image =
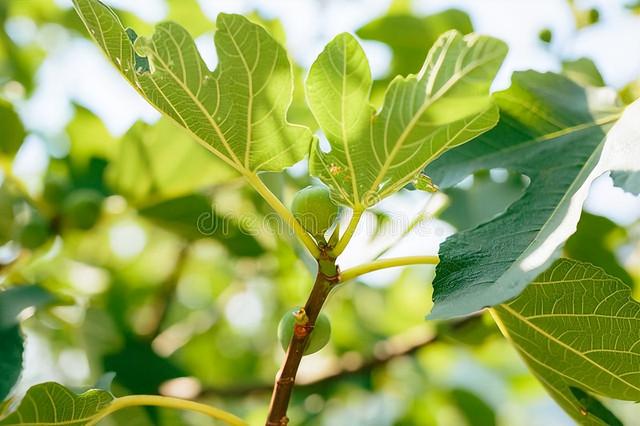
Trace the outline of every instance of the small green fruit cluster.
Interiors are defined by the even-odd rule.
[[[309,186],[299,191],[295,196],[291,205],[291,209],[294,216],[307,232],[316,237],[322,237],[335,221],[338,215],[338,207],[331,199],[328,191],[325,187],[319,186]]]
[[[315,353],[324,347],[330,339],[331,331],[331,325],[329,319],[324,313],[320,313],[316,321],[307,346],[304,351],[304,355]],[[300,310],[299,306],[293,310],[289,311],[282,317],[278,326],[278,338],[284,351],[287,350],[293,336],[296,325],[296,315]]]

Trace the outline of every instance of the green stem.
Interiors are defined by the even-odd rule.
[[[366,264],[360,265],[346,270],[340,273],[340,282],[344,282],[358,277],[364,274],[378,270],[394,267],[421,264],[436,264],[440,261],[438,256],[408,256],[410,257],[405,257],[385,259],[379,259]]]
[[[362,215],[363,211],[354,209],[353,214],[347,228],[346,228],[345,232],[340,239],[338,243],[331,252],[332,257],[337,257],[344,251],[351,239],[358,225]]]
[[[197,412],[222,421],[231,426],[247,426],[246,422],[232,414],[220,409],[192,401],[169,397],[153,395],[133,395],[115,399],[112,403],[99,412],[93,419],[86,423],[86,426],[93,426],[110,414],[119,410],[136,406],[154,406],[192,411]]]
[[[284,205],[269,189],[255,173],[246,173],[245,178],[264,199],[279,216],[287,223],[314,258],[318,258],[320,254],[320,251],[316,243],[304,229],[300,223],[296,220],[292,214]]]

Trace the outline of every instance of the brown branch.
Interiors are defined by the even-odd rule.
[[[376,344],[388,349],[376,357],[356,363],[342,361],[336,369],[325,373],[321,376],[312,378],[307,381],[296,383],[296,388],[308,388],[317,387],[340,381],[350,377],[369,373],[375,369],[383,366],[398,357],[414,355],[419,350],[430,345],[443,340],[443,334],[432,334],[426,331],[420,336],[416,336],[409,344],[399,345],[392,342],[401,340],[405,333],[381,341]],[[250,383],[221,388],[206,387],[198,396],[198,398],[205,398],[209,396],[228,397],[242,397],[252,394],[261,394],[271,391],[273,387],[270,383],[263,383],[253,384]],[[480,315],[474,315],[451,323],[450,328],[455,331],[471,325],[480,319]]]
[[[273,389],[266,426],[286,426],[290,420],[286,415],[297,373],[301,360],[310,338],[316,320],[325,301],[334,285],[338,282],[339,276],[334,257],[329,256],[323,249],[318,262],[318,271],[315,282],[304,308],[306,320],[302,327],[296,326],[281,368],[277,376]]]

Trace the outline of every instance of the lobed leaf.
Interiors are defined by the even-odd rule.
[[[640,103],[629,106],[615,126],[621,112],[608,100],[612,98],[608,89],[587,89],[562,76],[550,73],[543,74],[530,71],[514,74],[511,88],[495,95],[500,111],[500,122],[496,128],[468,144],[447,153],[424,170],[440,188],[450,188],[475,171],[500,167],[529,176],[531,181],[523,196],[509,206],[503,214],[477,227],[451,236],[440,247],[440,263],[437,267],[434,285],[432,318],[444,318],[467,314],[505,301],[518,295],[533,278],[546,269],[558,255],[560,246],[575,230],[591,182],[598,176],[611,169],[633,170],[640,167],[636,159],[640,157],[640,130],[637,126]]]
[[[529,285],[521,295],[508,303],[495,307],[494,312],[503,332],[508,336],[531,369],[557,402],[575,419],[582,424],[604,425],[615,424],[609,417],[613,414],[588,393],[624,400],[640,401],[640,304],[631,298],[631,287],[595,266],[574,260],[561,259]]]
[[[111,61],[138,92],[160,111],[170,117],[187,130],[205,147],[235,169],[245,174],[263,171],[277,171],[296,163],[307,153],[311,135],[309,129],[286,122],[286,112],[292,98],[293,87],[291,66],[284,49],[260,26],[239,15],[219,14],[216,25],[215,42],[219,63],[215,71],[210,71],[199,54],[193,39],[185,29],[176,23],[166,22],[159,24],[151,38],[139,38],[132,29],[125,30],[115,14],[98,0],[74,0],[75,8],[91,34]]]
[[[490,85],[507,52],[506,44],[489,37],[473,35],[462,36],[457,31],[450,31],[440,37],[431,50],[420,73],[406,77],[396,77],[390,84],[381,110],[377,114],[369,104],[371,85],[371,74],[365,54],[355,38],[348,34],[340,34],[330,42],[312,66],[306,84],[309,105],[320,127],[324,132],[331,146],[330,152],[323,151],[317,141],[312,147],[310,158],[310,172],[329,186],[336,201],[358,210],[368,208],[383,198],[392,194],[417,177],[422,169],[445,151],[463,143],[490,129],[497,122],[498,113],[489,96]]]

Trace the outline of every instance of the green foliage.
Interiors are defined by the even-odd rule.
[[[450,206],[442,213],[441,218],[454,226],[459,230],[469,229],[493,219],[497,215],[501,213],[521,196],[526,187],[523,177],[516,173],[509,173],[504,181],[495,181],[487,170],[474,173],[472,186],[467,189],[456,187],[449,188],[444,191],[450,198]]]
[[[24,341],[18,325],[14,325],[7,327],[0,327],[0,370],[2,373],[0,376],[0,400],[4,400],[10,392],[20,376],[23,366],[23,361]],[[0,415],[3,413],[0,409]]]
[[[84,230],[91,229],[98,222],[101,213],[103,198],[102,194],[93,189],[81,189],[71,193],[64,201],[62,208],[65,224],[71,228],[76,228]]]
[[[20,147],[26,135],[24,127],[17,114],[10,103],[1,98],[0,99],[0,129],[2,129],[2,138],[0,138],[0,154],[12,155],[16,153]]]
[[[490,88],[507,51],[504,42],[474,34],[468,14],[451,9],[428,16],[414,16],[410,0],[395,0],[387,13],[356,31],[361,38],[386,44],[393,55],[386,74],[374,81],[364,51],[353,36],[342,34],[329,43],[308,72],[286,56],[284,27],[277,19],[221,14],[213,24],[195,0],[162,0],[169,21],[156,26],[130,12],[109,8],[97,0],[73,0],[77,10],[60,7],[55,0],[32,2],[0,2],[0,193],[0,400],[0,424],[91,424],[114,412],[109,424],[203,424],[190,410],[240,425],[244,422],[208,404],[215,401],[238,411],[252,424],[263,423],[281,347],[286,350],[295,331],[305,334],[304,318],[281,313],[304,299],[311,272],[320,271],[307,306],[327,306],[335,328],[321,312],[308,345],[289,352],[300,355],[325,348],[313,376],[299,373],[288,416],[297,424],[449,424],[490,425],[512,422],[512,408],[540,407],[537,377],[559,404],[581,424],[619,425],[627,414],[607,398],[638,400],[637,304],[630,296],[638,278],[635,225],[626,227],[580,211],[592,180],[611,170],[615,185],[638,194],[638,81],[614,94],[590,59],[567,60],[548,29],[541,35],[564,74],[516,73],[511,89],[490,95]],[[30,120],[51,94],[34,73],[47,57],[42,82],[58,65],[59,52],[71,46],[79,64],[94,72],[82,55],[87,43],[78,37],[92,37],[131,86],[166,116],[153,124],[137,122],[121,137],[94,112],[73,102],[63,132],[32,122],[21,123],[17,110]],[[388,237],[425,237],[425,246],[440,240],[442,228],[432,214],[459,230],[441,246],[437,276],[430,265],[408,267],[382,285],[339,284],[378,268],[438,262],[436,255],[388,258],[346,268],[354,251],[390,253],[398,246],[379,247]],[[11,395],[32,384],[33,371],[22,372],[24,336],[47,355],[37,369],[56,374],[61,383],[99,383],[67,387],[48,382],[31,388],[17,410]],[[398,202],[427,201],[408,228],[377,202],[405,189],[443,194],[405,193]],[[460,320],[418,324],[423,312],[431,307],[429,282],[435,277],[433,318],[448,318],[497,304],[495,310]],[[338,209],[338,203],[356,210],[349,225],[323,238]],[[579,8],[569,0],[577,29],[599,22],[598,10]],[[217,69],[209,71],[197,49],[214,35]],[[34,149],[48,153],[48,165],[17,153],[30,131]],[[273,211],[292,229],[311,255],[301,255],[287,233],[273,226]],[[72,306],[41,309],[58,301],[52,294],[69,294]],[[288,375],[275,383],[292,384],[291,366],[300,362],[287,354]],[[309,155],[309,174],[303,173],[305,164],[284,171]],[[280,201],[295,193],[291,212]],[[296,192],[315,183],[314,175],[327,185]],[[164,408],[123,410],[137,405],[156,405]],[[373,224],[369,242],[359,232]],[[189,400],[160,397],[157,393],[182,395]],[[521,353],[533,374],[528,374],[517,354]],[[560,253],[566,258],[544,271]],[[239,187],[246,180],[258,194]],[[319,221],[305,224],[304,212]],[[621,118],[620,100],[629,105]],[[509,340],[500,338],[497,322]]]
[[[0,425],[19,425],[28,424],[45,426],[50,425],[63,424],[73,426],[83,426],[95,418],[99,412],[114,401],[113,395],[106,391],[96,389],[77,395],[61,385],[53,382],[48,382],[31,387],[16,410],[8,416],[0,421]]]
[[[293,199],[291,206],[291,210],[294,216],[309,233],[317,237],[322,237],[323,235],[336,220],[338,216],[338,207],[331,199],[328,191],[325,187],[319,186],[309,186],[297,192]]]
[[[605,85],[604,79],[594,63],[591,59],[585,57],[570,61],[563,61],[562,66],[562,73],[579,84],[586,86],[600,87],[604,87]]]
[[[441,34],[449,30],[456,30],[463,34],[469,34],[474,30],[469,16],[461,10],[455,9],[449,9],[435,14],[423,17],[418,17],[412,14],[404,12],[393,12],[371,21],[356,31],[358,36],[366,40],[375,40],[386,44],[391,48],[393,55],[390,72],[392,78],[398,75],[404,75],[417,72],[423,64],[428,52],[438,39]]]
[[[567,241],[564,248],[565,256],[577,260],[590,263],[603,269],[609,274],[618,278],[630,286],[633,286],[633,279],[625,269],[621,266],[616,257],[616,250],[628,240],[626,230],[608,219],[583,212],[575,233]]]
[[[200,194],[190,194],[166,200],[140,208],[139,212],[141,216],[151,220],[163,228],[174,232],[190,241],[205,238],[215,238],[224,244],[231,253],[242,256],[257,256],[265,251],[257,240],[250,234],[248,229],[243,229],[232,217],[225,217],[217,213],[215,207],[208,198]]]
[[[611,105],[594,103],[592,92],[559,75],[529,71],[514,74],[511,88],[495,95],[501,114],[500,122],[496,128],[468,144],[448,152],[425,170],[441,188],[451,187],[476,170],[500,167],[528,176],[531,181],[524,194],[501,215],[473,229],[461,232],[447,239],[440,247],[441,262],[437,267],[434,285],[432,318],[442,318],[465,314],[500,303],[515,296],[557,256],[557,249],[574,230],[579,217],[582,202],[592,180],[604,171],[620,167],[638,168],[628,153],[635,151],[633,139],[639,136],[634,131],[634,112],[630,108],[611,131],[607,132],[620,115]]]
[[[519,297],[508,303],[494,308],[503,330],[509,337],[531,369],[559,404],[575,419],[582,424],[613,424],[601,416],[603,411],[590,409],[594,403],[590,397],[586,406],[582,396],[586,392],[618,399],[636,401],[640,399],[640,381],[637,374],[640,365],[638,348],[640,340],[637,322],[640,317],[640,304],[631,298],[631,289],[618,279],[587,263],[565,259],[558,261],[547,271],[534,280]],[[582,393],[571,392],[570,387],[581,389]]]
[[[237,176],[237,172],[215,157],[193,141],[188,134],[167,119],[162,119],[153,126],[140,122],[134,124],[120,141],[118,151],[106,170],[106,180],[113,191],[124,196],[135,205],[146,202],[150,199],[177,197],[196,191],[206,186],[224,183]]]
[[[148,101],[187,130],[209,150],[232,167],[243,173],[280,170],[300,160],[307,152],[310,136],[309,129],[288,124],[285,118],[287,108],[291,101],[293,89],[291,67],[284,49],[260,26],[239,15],[219,14],[215,39],[219,62],[217,70],[212,73],[202,60],[190,35],[182,26],[169,22],[160,24],[151,38],[138,38],[132,30],[125,30],[111,10],[96,0],[74,0],[76,8],[91,35],[95,38],[113,64]]]
[[[632,194],[636,195],[640,195],[640,172],[631,172],[615,171],[611,173],[611,175],[615,186],[619,187]]]
[[[0,373],[0,400],[4,400],[19,378],[22,368],[24,345],[23,337],[18,322],[18,314],[28,307],[39,308],[56,300],[50,293],[35,285],[24,285],[5,290],[0,292]]]
[[[382,108],[377,114],[369,104],[371,77],[367,60],[358,42],[349,34],[341,34],[328,44],[311,68],[306,85],[309,105],[331,145],[331,152],[323,152],[318,142],[313,145],[310,157],[310,172],[321,179],[331,189],[333,198],[343,204],[358,210],[370,207],[382,199],[394,193],[416,178],[425,166],[447,150],[464,143],[492,128],[497,120],[497,111],[488,94],[490,85],[507,52],[506,44],[493,38],[473,35],[464,37],[453,31],[442,35],[430,51],[420,74],[395,78],[387,90]]]

